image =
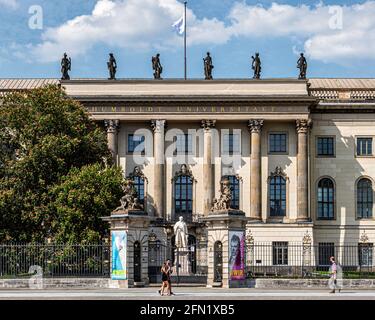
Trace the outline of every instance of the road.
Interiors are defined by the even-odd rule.
[[[42,290],[0,289],[0,300],[161,300],[217,300],[375,300],[375,291],[371,290],[344,290],[340,293],[330,294],[328,290],[271,290],[249,289],[219,289],[188,287],[182,287],[178,288],[174,288],[175,296],[169,297],[160,297],[157,292],[157,288],[118,289],[75,290],[71,289]]]

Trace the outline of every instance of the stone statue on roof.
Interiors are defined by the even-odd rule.
[[[306,79],[307,69],[307,62],[306,58],[305,58],[303,53],[301,53],[300,56],[299,60],[297,62],[297,68],[300,69],[299,79]]]
[[[261,69],[261,61],[259,55],[259,53],[256,53],[255,56],[256,57],[252,56],[252,69],[254,70],[254,74],[253,78],[256,79],[260,79]]]
[[[70,56],[68,59],[67,53],[64,53],[64,55],[61,61],[61,70],[62,76],[61,80],[70,80],[69,72],[71,69],[71,60]]]

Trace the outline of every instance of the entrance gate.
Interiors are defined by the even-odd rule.
[[[148,267],[149,279],[150,283],[157,283],[161,282],[161,269],[163,262],[167,260],[167,259],[171,259],[171,248],[161,243],[160,239],[154,241],[149,241],[148,244],[149,248],[148,249]]]
[[[148,243],[149,246],[148,251],[149,257],[148,265],[149,279],[150,283],[157,283],[161,282],[161,269],[163,262],[167,260],[167,259],[171,260],[172,264],[180,260],[178,254],[179,256],[179,250],[174,247],[174,238],[172,238],[171,245],[162,244],[160,240],[150,240]],[[195,237],[189,235],[189,252],[188,257],[192,275],[196,274],[197,267],[196,254],[196,248]],[[180,270],[177,265],[176,272],[172,275],[177,277],[177,283],[180,279],[179,270]]]

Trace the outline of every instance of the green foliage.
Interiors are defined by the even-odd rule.
[[[63,178],[61,184],[54,187],[51,191],[53,201],[52,206],[56,212],[56,218],[53,223],[52,228],[54,231],[56,241],[64,243],[92,243],[100,241],[103,235],[108,228],[107,224],[101,220],[102,216],[109,215],[114,208],[122,194],[122,190],[121,186],[122,178],[121,170],[113,167],[108,168],[104,168],[99,164],[95,164],[86,166],[80,169],[73,168],[67,176]]]
[[[87,172],[87,165],[98,163],[102,164],[100,168],[95,165],[92,170],[103,170],[103,162],[110,164],[111,158],[107,148],[106,134],[90,119],[84,107],[77,102],[67,97],[64,91],[57,86],[49,86],[44,88],[36,89],[25,92],[12,93],[6,96],[0,107],[0,241],[6,240],[21,241],[44,241],[46,237],[54,237],[55,232],[60,233],[56,226],[56,221],[62,222],[56,214],[62,213],[53,206],[59,197],[56,193],[60,184],[67,185],[65,178],[67,174],[72,180],[74,173],[81,177],[80,181],[83,191],[85,184],[84,177],[91,177]],[[92,232],[91,239],[97,237],[97,232],[101,232],[102,225],[92,224]],[[109,199],[113,199],[108,194],[101,201],[109,206],[115,206],[118,202],[109,204]],[[72,217],[77,209],[77,214],[80,218],[83,211],[74,206],[70,206]],[[96,206],[96,210],[102,210],[100,214],[104,215],[108,213],[108,208]],[[80,175],[80,170],[84,166],[86,175]],[[67,205],[62,214],[69,216],[66,211],[69,206]],[[103,183],[113,183],[101,177]],[[63,227],[75,233],[75,228]],[[76,235],[66,235],[66,239],[73,238]],[[117,171],[110,170],[108,174],[112,173],[118,175]],[[100,211],[94,211],[93,215],[98,216]],[[89,186],[94,181],[88,180]],[[109,186],[109,190],[114,190]]]

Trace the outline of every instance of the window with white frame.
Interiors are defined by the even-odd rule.
[[[269,153],[286,153],[287,151],[287,134],[285,133],[270,133],[269,136]]]
[[[193,152],[193,136],[190,134],[177,134],[175,138],[176,144],[175,154],[177,155],[192,154]]]
[[[134,152],[140,153],[144,153],[145,149],[144,140],[145,142],[145,136],[141,135],[129,134],[128,137],[128,153],[136,153]]]
[[[230,133],[228,134],[224,134],[223,137],[223,153],[227,155],[239,154],[240,152],[240,135],[235,133]]]
[[[371,137],[358,137],[357,140],[357,156],[372,156],[373,154],[373,150],[372,152],[373,146],[373,138]]]
[[[288,265],[288,242],[274,242],[272,243],[273,259],[273,265]]]

